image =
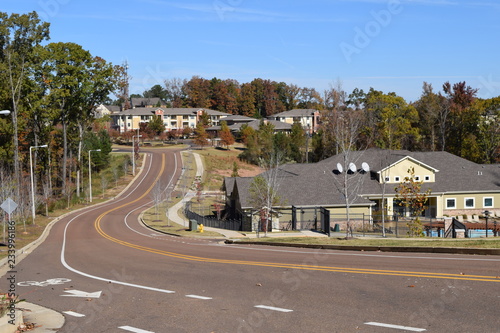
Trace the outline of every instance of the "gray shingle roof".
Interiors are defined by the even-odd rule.
[[[480,165],[446,152],[424,152],[392,151],[376,149],[371,149],[361,152],[350,152],[348,162],[354,162],[359,169],[363,161],[370,165],[370,173],[356,173],[356,183],[359,179],[360,188],[357,193],[365,195],[381,195],[383,188],[375,176],[377,172],[407,156],[439,171],[435,173],[435,182],[422,184],[422,190],[431,189],[432,193],[475,192],[500,192],[500,165]],[[344,205],[344,200],[341,194],[343,175],[336,172],[338,163],[344,164],[344,154],[339,154],[317,163],[311,164],[291,164],[280,166],[283,171],[278,191],[285,202],[285,206],[321,206]],[[252,178],[236,178],[235,182],[239,190],[242,207],[250,207],[249,194],[249,189]],[[386,194],[393,194],[396,184],[386,184]],[[353,203],[358,204],[372,203],[371,201],[360,197]]]
[[[155,98],[131,98],[131,105],[134,107],[144,107],[148,105],[156,106],[157,105],[166,105],[166,103],[159,98],[157,97],[153,97]]]
[[[297,117],[302,116],[300,117],[307,116],[312,116],[314,112],[318,111],[319,110],[311,109],[291,109],[293,110],[286,111],[279,113],[271,115],[270,117],[274,118],[275,117]]]

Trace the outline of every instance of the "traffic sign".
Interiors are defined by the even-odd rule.
[[[18,206],[16,202],[14,202],[10,197],[6,199],[0,206],[6,213],[10,215]]]

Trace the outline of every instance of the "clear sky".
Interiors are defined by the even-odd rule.
[[[443,83],[465,81],[474,88],[478,88],[480,97],[487,98],[500,96],[500,1],[496,0],[289,0],[173,0],[2,0],[0,10],[9,13],[24,13],[35,10],[46,21],[51,23],[51,42],[73,42],[79,44],[96,56],[100,56],[114,64],[128,63],[131,77],[131,93],[140,93],[172,77],[191,78],[194,74],[205,78],[235,79],[241,83],[260,78],[297,84],[301,87],[314,87],[321,93],[333,83],[340,81],[346,91],[351,92],[355,88],[367,90],[371,87],[384,92],[393,92],[412,102],[420,97],[424,80],[432,83],[435,89],[441,92]]]

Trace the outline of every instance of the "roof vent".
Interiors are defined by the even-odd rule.
[[[482,171],[478,171],[478,176],[481,175],[482,175]]]

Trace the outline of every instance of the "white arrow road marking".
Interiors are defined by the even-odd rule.
[[[198,299],[205,300],[211,300],[212,298],[213,297],[208,297],[196,295],[186,295],[186,297]]]
[[[427,330],[422,328],[417,328],[405,326],[396,325],[380,323],[376,322],[367,322],[366,325],[370,325],[374,326],[385,327],[390,328],[403,330],[417,332],[422,332]]]
[[[148,331],[136,328],[129,326],[120,326],[122,327],[118,327],[118,328],[132,332],[137,333],[153,333],[155,332],[149,331]]]
[[[293,310],[289,309],[280,308],[269,306],[262,305],[258,305],[254,307],[259,308],[266,309],[270,310],[282,312],[293,312]]]
[[[71,294],[69,295],[59,295],[62,296],[76,297],[93,298],[100,298],[102,291],[99,291],[91,293],[86,292],[78,290],[65,290],[64,292]]]
[[[78,317],[85,317],[85,315],[83,314],[78,313],[71,311],[65,311],[62,313],[64,313],[71,316]],[[66,294],[65,296],[67,296]]]

